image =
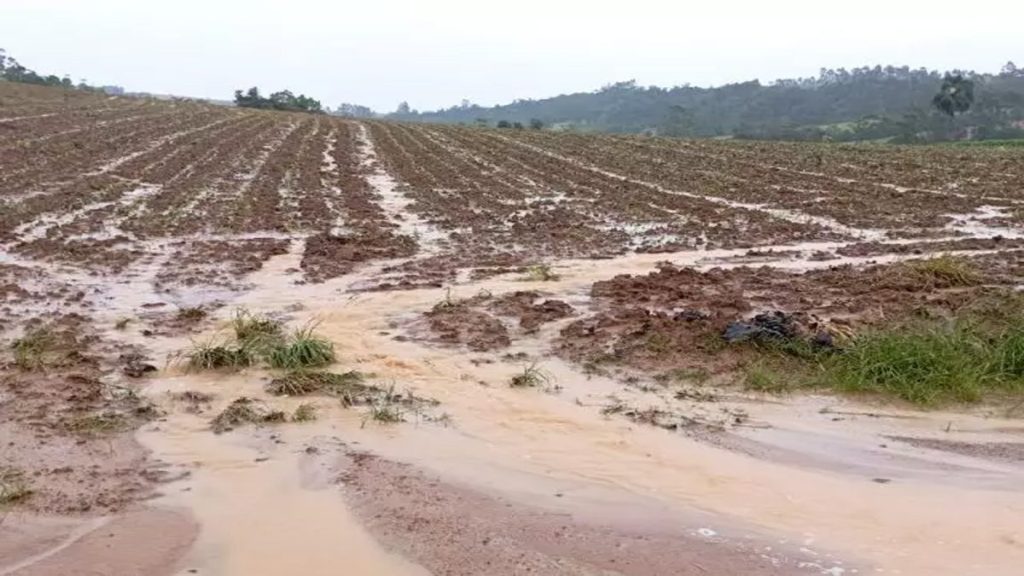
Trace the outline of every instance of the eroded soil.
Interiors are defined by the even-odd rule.
[[[708,142],[382,123],[232,109],[200,104],[61,94],[0,84],[0,330],[5,346],[0,384],[0,423],[5,512],[0,523],[0,574],[174,574],[335,573],[340,565],[360,574],[899,574],[1015,575],[1024,561],[1021,406],[1002,399],[929,411],[820,393],[780,397],[743,389],[734,376],[757,359],[755,349],[722,345],[728,323],[779,310],[795,318],[802,334],[840,339],[870,328],[999,302],[1020,286],[1024,159],[1014,151]],[[181,355],[197,343],[229,341],[231,319],[242,308],[278,319],[289,329],[311,326],[337,347],[336,377],[300,393],[267,386],[288,375],[256,365],[240,371],[188,372]],[[911,263],[948,251],[968,260],[977,275],[967,283],[921,273]],[[40,326],[50,326],[54,353],[41,364],[18,365],[11,344]],[[244,397],[259,416],[214,434],[214,418]]]

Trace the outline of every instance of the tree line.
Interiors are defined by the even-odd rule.
[[[288,90],[275,92],[266,97],[262,97],[257,87],[252,87],[248,91],[236,90],[234,96],[234,102],[239,107],[312,113],[324,113],[319,101],[301,94],[297,96]]]
[[[80,90],[101,91],[119,94],[124,92],[123,88],[115,86],[105,86],[99,87],[90,85],[83,79],[76,84],[68,75],[60,76],[49,74],[44,75],[28,68],[6,53],[4,49],[0,48],[0,79],[7,81]]]
[[[763,139],[918,142],[971,138],[980,139],[1024,137],[1024,70],[1010,62],[995,75],[957,70],[945,74],[922,68],[881,66],[846,69],[822,69],[816,77],[779,80],[765,85],[756,80],[709,88],[685,85],[668,88],[639,86],[633,81],[613,83],[591,92],[570,94],[538,100],[518,100],[503,106],[483,107],[467,103],[432,112],[418,112],[405,105],[387,117],[399,120],[493,125],[498,122],[527,124],[534,119],[553,129],[637,133],[685,137],[725,137]]]

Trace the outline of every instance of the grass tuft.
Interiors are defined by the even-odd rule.
[[[67,426],[70,431],[85,436],[91,436],[116,433],[129,429],[129,423],[127,417],[123,415],[115,413],[101,413],[74,418],[67,423]]]
[[[432,309],[435,312],[441,312],[446,310],[450,310],[459,305],[459,301],[453,296],[451,286],[446,289],[445,297],[434,305]]]
[[[538,387],[551,382],[551,376],[538,367],[536,363],[530,365],[523,368],[523,372],[514,376],[510,381],[510,387],[517,388]]]
[[[550,265],[542,263],[527,267],[525,275],[520,279],[524,281],[541,282],[556,281],[560,279],[560,275],[554,272]]]
[[[308,368],[318,368],[332,364],[336,359],[334,348],[331,342],[315,335],[313,325],[308,327],[295,331],[287,341],[279,344],[270,350],[267,360],[271,367],[277,369],[296,370]]]
[[[380,423],[389,424],[405,422],[402,395],[394,393],[394,385],[392,384],[388,389],[380,392],[370,403],[370,409],[367,415],[368,418]]]
[[[353,371],[339,374],[325,371],[295,370],[283,376],[272,380],[267,386],[267,391],[274,395],[303,396],[320,393],[345,398],[364,394],[374,389],[364,384],[365,377],[361,372]]]
[[[32,371],[44,369],[53,361],[56,350],[58,339],[54,333],[49,327],[44,326],[30,329],[20,338],[14,341],[12,348],[14,353],[15,365],[21,370]]]
[[[255,364],[258,358],[255,350],[244,343],[231,344],[221,343],[212,340],[201,343],[193,343],[193,347],[186,355],[186,366],[189,371],[214,370],[237,370],[249,367]]]
[[[317,408],[314,404],[304,403],[297,407],[292,416],[290,421],[299,423],[315,421],[317,418]]]
[[[195,306],[197,307],[188,307],[179,309],[176,316],[179,321],[194,323],[201,321],[207,317],[208,313],[201,307]]]
[[[263,314],[254,314],[244,308],[237,309],[231,323],[236,338],[239,342],[257,345],[264,345],[269,346],[283,339],[284,331],[282,323]]]
[[[240,397],[234,401],[211,421],[211,427],[214,432],[219,434],[247,424],[276,423],[282,423],[287,421],[287,415],[282,411],[270,411],[261,403],[256,400],[245,397]]]
[[[981,278],[975,268],[967,259],[949,254],[944,254],[938,257],[908,262],[906,266],[925,281],[951,287],[975,286],[981,283]]]
[[[32,494],[32,490],[25,476],[21,471],[10,468],[0,468],[0,507],[10,505],[26,499]]]

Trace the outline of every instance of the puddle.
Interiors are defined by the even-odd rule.
[[[336,575],[342,566],[346,573],[374,575],[425,576],[429,573],[380,548],[347,510],[332,477],[323,477],[303,464],[303,445],[292,441],[285,428],[272,436],[269,430],[212,435],[207,420],[180,413],[139,434],[140,441],[167,462],[192,472],[187,479],[167,485],[158,504],[191,509],[200,526],[199,540],[183,561],[182,575],[198,569],[200,574],[229,575],[273,574]],[[217,387],[221,392],[231,389],[231,384]],[[174,381],[163,383],[167,389],[174,389]],[[236,388],[246,388],[247,380]]]

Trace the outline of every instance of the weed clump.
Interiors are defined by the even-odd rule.
[[[54,362],[57,350],[58,339],[50,327],[43,326],[30,329],[20,338],[14,341],[12,347],[14,355],[15,365],[20,369],[27,371],[41,370]]]
[[[32,490],[25,476],[21,471],[10,468],[0,468],[0,507],[2,507],[19,502],[27,498],[32,494]]]
[[[524,281],[541,282],[556,281],[560,279],[560,275],[554,272],[552,268],[549,264],[537,264],[527,268],[525,275],[520,279]]]
[[[975,268],[967,259],[949,254],[944,254],[938,257],[908,262],[906,265],[911,271],[923,280],[929,283],[950,287],[960,287],[977,285],[981,283],[981,277]]]
[[[390,424],[404,422],[403,400],[402,395],[394,393],[394,384],[386,390],[382,391],[373,398],[370,403],[370,409],[367,415],[368,418],[381,423]]]
[[[523,372],[512,377],[510,381],[510,387],[517,388],[538,387],[551,382],[551,376],[538,367],[536,362],[523,368]]]
[[[341,374],[323,371],[295,370],[283,376],[272,380],[266,388],[269,393],[275,395],[303,396],[321,393],[344,398],[364,394],[374,389],[364,384],[364,375],[356,371],[351,371]]]
[[[257,361],[257,355],[254,349],[244,343],[229,344],[210,341],[203,343],[194,343],[192,349],[186,356],[186,363],[188,371],[215,370],[222,370],[227,369],[236,370],[253,366]]]
[[[297,407],[290,420],[297,423],[315,421],[317,418],[317,407],[312,404],[305,403]]]
[[[761,362],[748,366],[744,370],[744,376],[743,381],[744,387],[748,390],[777,394],[783,393],[789,391],[793,385],[794,377],[788,378],[777,370],[769,366],[765,363]]]
[[[185,355],[187,368],[191,370],[201,370],[240,369],[254,366],[263,362],[276,369],[295,370],[323,367],[334,362],[336,358],[332,343],[315,335],[313,324],[285,337],[282,323],[267,316],[251,314],[248,310],[242,309],[237,311],[231,323],[234,338],[221,341],[212,340],[204,343],[194,344],[192,349]]]
[[[176,316],[179,321],[190,323],[195,323],[201,321],[207,317],[208,313],[201,307],[188,307],[179,309]]]
[[[279,345],[284,339],[284,329],[281,322],[263,314],[254,314],[243,308],[236,311],[231,323],[235,338],[238,342],[258,351],[265,352]]]
[[[86,436],[91,436],[115,433],[129,429],[129,423],[127,417],[121,414],[110,412],[108,413],[95,414],[77,417],[67,422],[66,426],[68,430],[74,433]]]
[[[317,368],[327,366],[335,361],[336,357],[333,345],[330,341],[316,336],[312,325],[294,332],[290,339],[273,347],[269,352],[267,359],[271,367],[278,369],[294,370],[308,368]]]
[[[271,411],[264,405],[256,400],[245,397],[240,397],[234,401],[211,421],[211,429],[216,433],[222,433],[243,425],[252,424],[282,423],[287,421],[287,416],[283,411]]]

